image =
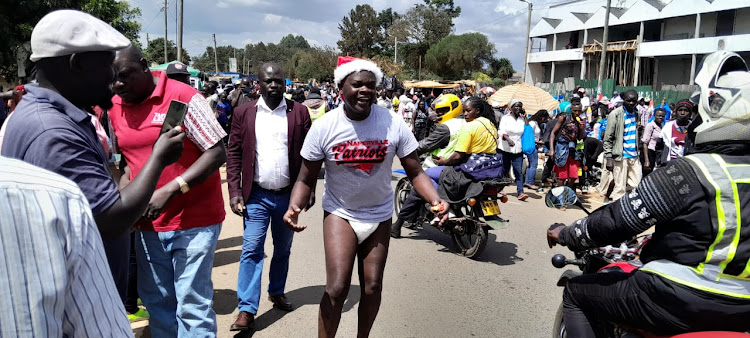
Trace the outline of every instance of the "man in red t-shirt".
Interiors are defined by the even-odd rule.
[[[118,74],[113,89],[117,95],[112,100],[114,105],[109,114],[119,148],[128,166],[123,177],[124,181],[137,176],[151,152],[152,146],[159,134],[171,100],[185,102],[188,106],[183,128],[186,134],[182,158],[164,169],[143,218],[137,223],[136,250],[138,265],[138,289],[140,297],[150,313],[150,325],[153,337],[174,337],[187,335],[213,338],[216,334],[215,313],[212,309],[213,288],[211,278],[215,247],[225,215],[220,176],[218,169],[227,159],[222,139],[226,134],[216,120],[208,103],[198,91],[188,85],[168,78],[164,72],[158,71],[151,72],[138,47],[132,47],[118,52],[114,64]]]

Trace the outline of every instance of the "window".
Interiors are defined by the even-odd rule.
[[[716,36],[725,36],[732,35],[734,30],[735,10],[728,10],[724,11],[717,12]]]

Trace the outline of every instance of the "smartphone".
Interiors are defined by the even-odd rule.
[[[161,129],[160,134],[162,134],[178,126],[182,125],[188,108],[187,104],[183,102],[172,100],[170,103],[168,110]]]

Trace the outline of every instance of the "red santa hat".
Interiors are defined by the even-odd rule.
[[[374,62],[367,60],[346,56],[338,57],[337,67],[334,72],[334,80],[336,84],[340,86],[344,79],[350,74],[361,71],[368,71],[374,73],[376,80],[376,85],[381,85],[383,74],[379,67]]]

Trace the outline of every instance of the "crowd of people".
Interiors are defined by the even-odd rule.
[[[514,183],[517,200],[524,201],[545,186],[568,186],[586,193],[593,183],[607,205],[590,216],[610,228],[608,235],[582,220],[569,227],[556,224],[548,231],[548,243],[580,248],[633,235],[689,208],[680,199],[699,189],[708,200],[731,180],[735,199],[716,199],[716,204],[735,203],[737,220],[743,215],[737,183],[746,183],[742,161],[730,168],[726,162],[746,158],[745,146],[722,147],[720,136],[705,134],[695,140],[698,149],[723,155],[690,157],[709,179],[698,178],[684,157],[691,146],[689,134],[716,127],[709,118],[701,130],[690,126],[703,122],[697,105],[686,99],[671,105],[663,99],[658,106],[631,90],[608,97],[590,97],[579,87],[553,111],[526,112],[523,101],[513,100],[502,107],[464,88],[447,91],[382,89],[383,72],[373,61],[340,56],[333,81],[314,85],[288,85],[281,65],[266,62],[258,70],[258,80],[242,79],[237,83],[206,82],[200,92],[190,86],[185,64],[173,63],[164,71],[151,71],[139,48],[105,22],[77,10],[60,10],[49,13],[34,27],[31,44],[36,79],[2,94],[11,109],[0,130],[0,199],[1,249],[9,260],[26,263],[9,265],[0,285],[2,307],[16,316],[0,316],[0,336],[132,336],[128,320],[148,319],[153,337],[216,336],[217,328],[211,277],[214,253],[225,215],[219,168],[225,163],[230,209],[243,220],[244,231],[237,283],[238,316],[229,331],[252,331],[260,303],[265,241],[270,227],[274,248],[269,271],[268,298],[275,308],[292,312],[295,304],[284,295],[294,234],[306,229],[298,215],[314,206],[318,175],[325,164],[325,190],[322,200],[326,285],[319,307],[318,336],[335,337],[357,258],[361,290],[358,336],[368,336],[379,310],[390,237],[399,238],[402,226],[415,222],[417,209],[429,203],[436,213],[435,227],[454,216],[449,205],[456,193],[444,182],[459,173],[472,180],[499,179]],[[720,293],[722,305],[714,312],[726,317],[731,329],[741,329],[748,312],[747,278],[748,230],[722,215],[715,239],[703,242],[730,246],[720,262],[705,256],[706,271],[736,275],[734,284],[707,281],[692,275],[709,295],[683,290],[679,294],[708,310]],[[575,284],[564,293],[565,314],[581,337],[594,334],[586,321],[593,311],[586,283]],[[397,157],[414,187],[393,223],[391,166]],[[648,283],[661,283],[650,293],[669,282],[657,278],[683,267],[674,253],[649,252],[672,258],[679,267],[652,264]],[[680,332],[694,315],[658,315],[671,325],[650,327],[656,332]],[[164,127],[171,104],[176,101],[186,104],[185,121],[170,129]],[[681,209],[638,197],[640,193],[672,199]],[[722,111],[725,99],[711,91],[710,110]],[[657,237],[657,241],[684,248],[679,238]],[[746,65],[743,74],[726,80],[725,87],[749,74]],[[714,192],[700,190],[703,182],[710,182]],[[698,328],[717,328],[703,319]],[[714,181],[711,175],[725,175],[730,180]],[[628,230],[612,230],[619,224],[628,224]],[[645,317],[653,315],[644,311],[631,315]],[[537,181],[539,160],[544,164]]]

